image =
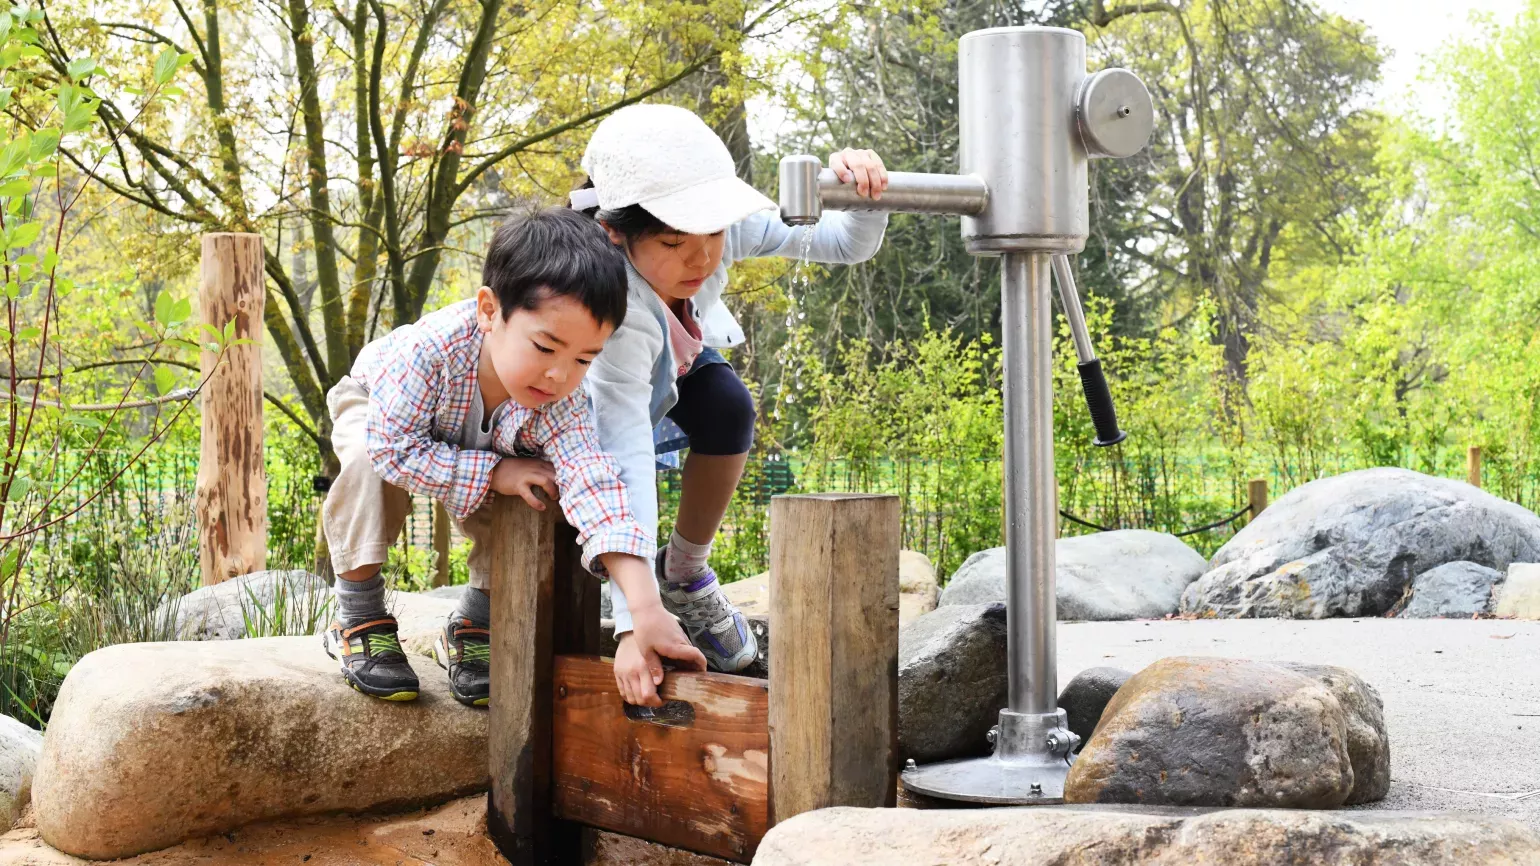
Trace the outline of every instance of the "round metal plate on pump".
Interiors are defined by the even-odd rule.
[[[1108,68],[1087,78],[1081,88],[1076,113],[1081,139],[1087,154],[1094,158],[1124,158],[1134,155],[1146,146],[1154,129],[1154,112],[1152,99],[1145,85],[1134,73],[1122,68]]]

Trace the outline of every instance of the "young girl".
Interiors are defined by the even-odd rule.
[[[812,262],[855,263],[871,258],[879,248],[887,222],[884,213],[827,212],[816,226],[792,228],[779,221],[778,205],[736,177],[728,148],[696,114],[676,106],[639,104],[618,111],[598,125],[581,162],[590,180],[572,195],[572,206],[596,217],[628,257],[628,312],[588,374],[601,446],[616,459],[632,510],[641,526],[658,526],[653,430],[666,416],[688,436],[689,454],[683,465],[681,500],[672,538],[659,548],[654,571],[665,609],[679,618],[689,636],[715,669],[733,673],[753,662],[758,648],[742,614],[726,599],[706,559],[751,450],[756,412],[751,394],[717,349],[742,343],[743,333],[721,300],[729,263],[750,257],[806,255]],[[862,195],[879,198],[888,181],[881,159],[872,151],[844,150],[830,156],[830,167]],[[630,640],[626,600],[616,591],[617,670],[652,664]],[[633,703],[651,702],[652,694],[622,694]],[[651,678],[632,679],[645,691]]]

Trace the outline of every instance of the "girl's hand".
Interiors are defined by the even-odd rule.
[[[505,457],[499,461],[493,471],[490,486],[497,494],[521,496],[536,511],[546,511],[546,505],[535,493],[536,489],[544,490],[552,502],[558,501],[559,497],[554,469],[551,463],[541,459]]]
[[[617,687],[624,702],[640,706],[659,707],[664,704],[656,692],[664,677],[662,661],[665,657],[687,670],[706,670],[706,661],[702,653],[690,643],[676,620],[663,609],[659,602],[633,610],[633,630],[621,637],[616,653],[614,669]]]
[[[830,155],[828,164],[842,183],[855,182],[859,196],[878,200],[888,184],[888,175],[882,160],[874,151],[847,148]]]

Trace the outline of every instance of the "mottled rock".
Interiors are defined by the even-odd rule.
[[[1093,737],[1083,748],[1066,781],[1066,802],[1191,806],[1327,808],[1379,799],[1388,788],[1388,748],[1379,696],[1348,670],[1323,666],[1283,666],[1268,663],[1205,657],[1175,657],[1160,660],[1134,675],[1108,704]]]
[[[20,816],[30,800],[35,769],[41,753],[43,738],[40,732],[10,717],[0,715],[0,823],[0,832],[10,828]]]
[[[32,788],[37,827],[48,844],[69,854],[96,859],[123,857],[262,820],[439,802],[484,789],[487,783],[487,714],[458,705],[430,659],[411,659],[422,680],[421,697],[407,704],[373,700],[349,689],[316,638],[307,636],[206,643],[171,642],[115,645],[89,654],[70,671],[55,706]]]
[[[1143,530],[1119,530],[1059,539],[1056,544],[1056,585],[1057,615],[1059,620],[1119,620],[1163,617],[1177,610],[1184,589],[1207,569],[1207,561],[1174,535]],[[940,595],[939,605],[1002,603],[1006,600],[1006,548],[1000,547],[971,555],[956,572]]]
[[[933,810],[834,808],[804,813],[776,825],[764,838],[753,861],[756,866],[884,866],[895,864],[963,866],[1014,866],[1018,864],[1058,864],[1077,866],[1278,866],[1285,864],[1352,864],[1356,866],[1512,866],[1540,862],[1540,837],[1514,820],[1454,814],[1327,812],[1268,809],[1211,810],[1073,806],[1056,808]]]
[[[1354,672],[1337,666],[1299,663],[1277,663],[1282,667],[1318,681],[1329,690],[1347,712],[1346,743],[1350,762],[1354,772],[1353,788],[1344,804],[1350,806],[1381,801],[1388,795],[1391,783],[1390,764],[1390,747],[1385,724],[1382,699],[1376,690]]]
[[[1513,563],[1508,569],[1506,579],[1498,594],[1494,611],[1498,616],[1522,619],[1540,620],[1540,563]]]
[[[1435,567],[1417,576],[1412,583],[1411,597],[1398,616],[1409,618],[1426,618],[1443,617],[1466,618],[1491,612],[1494,601],[1494,589],[1504,581],[1504,573],[1473,562],[1457,561]]]
[[[1107,705],[1119,689],[1133,675],[1128,671],[1113,667],[1096,667],[1082,671],[1070,680],[1058,696],[1057,705],[1066,711],[1068,728],[1080,737],[1082,742],[1089,741]]]
[[[997,722],[999,710],[1006,705],[1008,688],[1006,669],[1006,616],[1003,604],[986,605],[953,605],[940,608],[899,629],[899,755],[923,763],[950,758],[989,753],[986,731]]]
[[[247,637],[249,620],[258,636],[270,636],[275,629],[295,634],[307,633],[313,623],[323,627],[329,621],[333,598],[331,588],[322,578],[302,570],[255,572],[197,589],[160,607],[162,616],[176,615],[176,633],[182,640],[229,640]]]
[[[1308,483],[1279,498],[1216,553],[1211,569],[1183,592],[1182,612],[1209,616],[1310,618],[1383,615],[1399,603],[1417,576],[1448,562],[1467,561],[1504,571],[1510,563],[1540,560],[1540,516],[1465,483],[1400,469],[1382,468],[1357,471]]]
[[[899,621],[902,626],[934,610],[938,604],[940,591],[933,564],[927,556],[917,551],[903,550],[900,554],[900,606]]]

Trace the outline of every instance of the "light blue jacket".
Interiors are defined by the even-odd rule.
[[[657,293],[628,261],[629,286],[626,319],[608,341],[585,380],[595,408],[601,447],[616,459],[636,523],[656,534],[658,523],[653,428],[678,401],[677,366],[668,337],[667,310]],[[731,263],[748,258],[771,256],[794,258],[801,254],[806,232],[813,232],[806,257],[813,262],[849,264],[865,261],[878,251],[887,225],[887,214],[866,212],[828,212],[812,227],[788,227],[774,211],[754,214],[726,230],[724,256],[717,270],[706,279],[694,300],[706,347],[723,348],[743,343],[744,333],[721,300]],[[616,636],[631,630],[631,618],[622,593],[612,592]]]

